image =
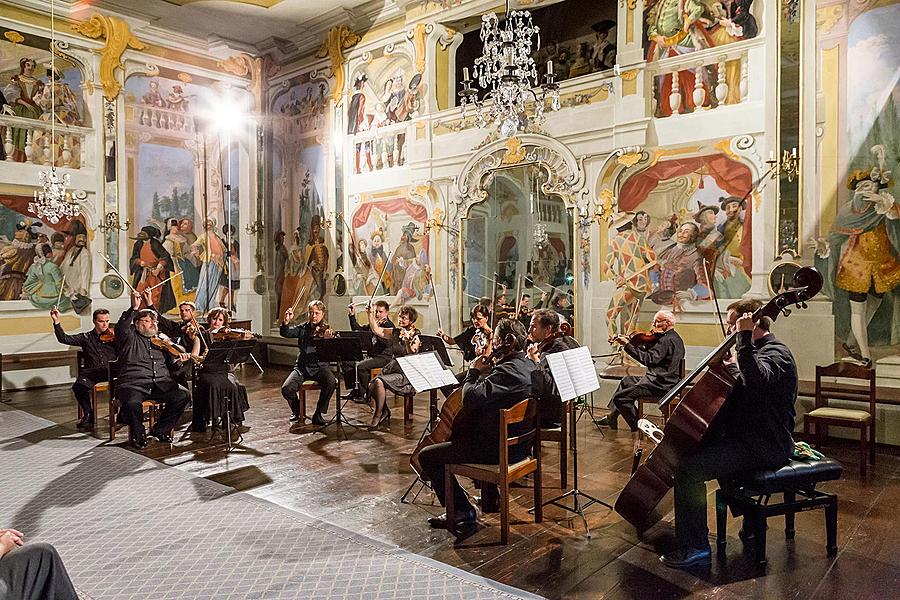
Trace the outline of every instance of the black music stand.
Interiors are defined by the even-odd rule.
[[[435,351],[445,366],[452,367],[453,365],[452,361],[449,356],[446,344],[444,342],[440,337],[436,336],[420,334],[420,353],[431,351]]]
[[[360,337],[348,337],[318,338],[313,339],[317,360],[321,363],[337,364],[338,374],[336,379],[335,398],[336,408],[335,415],[323,426],[315,431],[321,431],[333,424],[337,425],[339,430],[343,433],[343,423],[358,429],[359,425],[348,420],[343,414],[340,394],[342,374],[342,362],[351,361],[357,362],[363,359]]]
[[[256,339],[239,339],[214,342],[209,347],[203,362],[203,366],[223,364],[236,366],[244,363],[252,359],[252,351],[256,348]],[[226,435],[226,452],[230,452],[233,448],[231,415],[232,403],[236,400],[230,395],[226,395],[225,400]],[[208,443],[212,440],[214,433],[211,433]],[[242,435],[239,434],[238,444],[242,439]],[[230,366],[226,372],[231,372]]]
[[[374,355],[374,335],[371,331],[363,330],[342,330],[335,333],[335,337],[339,338],[348,339],[354,338],[359,340],[362,351],[366,356],[371,357]],[[366,396],[359,384],[358,371],[358,367],[355,362],[355,377],[353,389],[360,398]]]

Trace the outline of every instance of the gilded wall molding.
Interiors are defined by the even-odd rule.
[[[434,28],[433,24],[418,23],[413,30],[407,31],[407,38],[412,40],[415,53],[415,57],[414,64],[416,73],[421,74],[425,72],[426,58],[426,39],[427,35],[433,32]]]
[[[104,38],[106,43],[100,52],[101,56],[100,69],[100,79],[104,92],[104,97],[110,100],[115,99],[121,91],[122,87],[116,77],[116,69],[122,67],[121,57],[128,48],[136,50],[143,50],[148,47],[132,33],[127,23],[119,18],[98,14],[93,15],[86,21],[72,23],[72,29],[82,35],[91,39]]]
[[[324,42],[316,53],[316,58],[330,58],[332,72],[335,78],[335,82],[332,92],[332,97],[335,102],[339,101],[344,89],[344,66],[347,61],[344,52],[360,42],[360,36],[351,31],[346,25],[341,25],[332,28],[328,31]]]
[[[275,74],[278,68],[269,56],[254,58],[246,53],[231,56],[217,63],[220,68],[226,72],[241,77],[250,77],[250,83],[248,88],[254,98],[256,110],[259,114],[264,112],[264,90],[265,79]]]

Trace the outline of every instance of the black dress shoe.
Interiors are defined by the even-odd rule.
[[[147,447],[148,443],[146,434],[142,426],[139,431],[136,431],[132,433],[131,443],[134,448],[141,450]]]
[[[326,426],[327,422],[319,412],[315,412],[313,415],[311,420],[313,425],[320,426]]]
[[[660,561],[665,565],[671,568],[686,569],[694,567],[709,566],[711,563],[711,551],[709,547],[703,548],[683,548],[664,555],[660,557]]]
[[[617,418],[613,419],[610,419],[609,416],[605,416],[595,422],[597,425],[603,427],[608,427],[612,430],[617,430]]]
[[[94,425],[94,419],[93,414],[89,413],[84,415],[82,419],[76,424],[76,428],[81,429],[88,430],[93,429]]]
[[[354,388],[350,390],[349,389],[348,393],[341,395],[340,398],[346,400],[355,400],[361,398],[361,394],[358,389]]]
[[[456,516],[456,522],[455,524],[457,529],[470,523],[474,525],[476,521],[476,514],[474,509],[469,509],[469,510],[458,512]],[[447,518],[446,513],[437,517],[432,517],[427,520],[431,528],[436,529],[448,529],[447,522]]]
[[[173,444],[173,439],[171,435],[167,433],[163,433],[152,431],[151,430],[150,435],[160,442],[162,443]]]
[[[300,421],[300,415],[296,414],[292,414],[288,421],[291,423],[295,423]]]

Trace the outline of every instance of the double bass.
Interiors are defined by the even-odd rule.
[[[722,363],[736,342],[737,332],[728,335],[720,345],[705,357],[695,370],[672,388],[658,404],[663,408],[693,382],[693,387],[684,395],[664,426],[662,438],[643,463],[635,471],[615,502],[615,510],[626,520],[642,531],[654,525],[663,515],[657,507],[674,483],[676,473],[684,463],[700,446],[735,385],[736,379]],[[806,302],[821,290],[823,280],[821,274],[813,267],[803,267],[795,274],[792,287],[787,291],[778,295],[753,313],[753,321],[758,322],[763,316],[774,320],[781,314],[790,315],[790,305],[806,309]]]

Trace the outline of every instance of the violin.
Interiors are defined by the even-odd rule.
[[[486,352],[490,352],[490,348],[492,335],[490,330],[486,328],[478,328],[472,338],[472,343],[474,347],[476,356],[481,356]]]
[[[161,333],[149,338],[150,343],[155,347],[175,357],[180,358],[181,354],[187,354],[186,350],[176,343],[170,338],[164,334]],[[200,357],[190,355],[192,360],[197,363],[201,361]]]
[[[100,342],[106,344],[115,344],[115,333],[114,329],[110,328],[105,331],[99,335]]]
[[[333,336],[333,330],[324,319],[315,325],[313,327],[312,333],[313,337],[320,337],[324,338]],[[233,339],[238,339],[236,338],[230,338]]]
[[[242,328],[229,328],[225,327],[215,331],[211,331],[210,334],[212,341],[219,341],[234,340],[254,338],[261,338],[260,334],[252,332]]]
[[[399,336],[400,340],[404,343],[406,347],[408,352],[412,353],[412,345],[419,335],[419,331],[413,326],[411,326],[404,328],[399,328]]]
[[[636,346],[643,347],[648,347],[656,344],[665,332],[658,330],[651,330],[647,332],[636,331],[631,334],[626,341],[626,336],[616,335],[609,339],[609,343],[619,343],[623,345],[629,342]]]

